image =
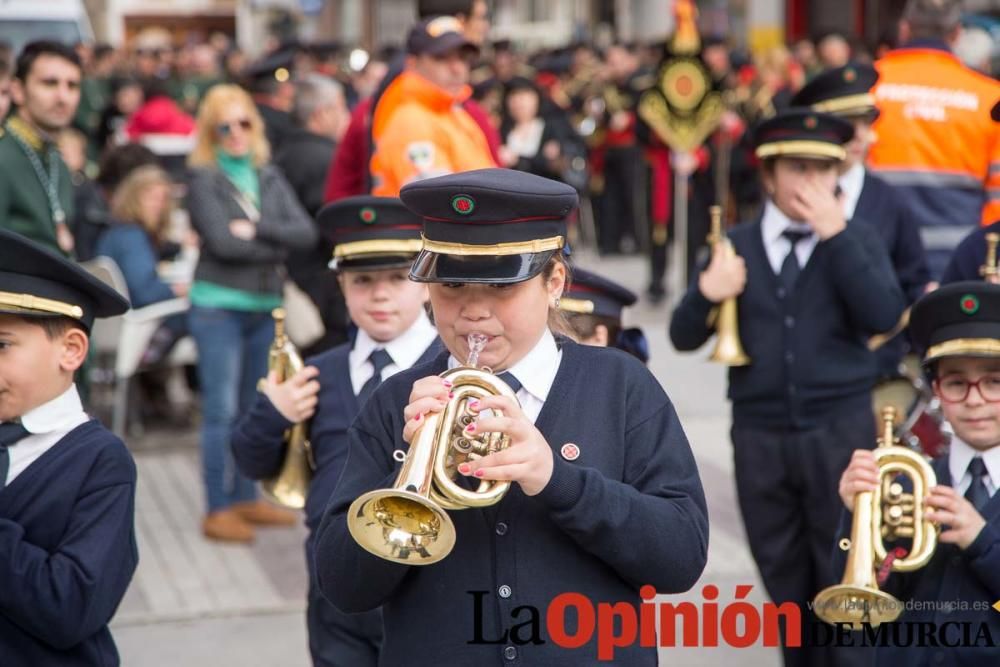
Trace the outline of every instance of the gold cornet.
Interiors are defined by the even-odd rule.
[[[729,366],[743,366],[751,364],[751,360],[744,350],[739,337],[737,305],[736,298],[732,297],[723,301],[713,312],[714,321],[717,334],[716,346],[709,357],[710,361],[721,363]],[[724,244],[725,252],[731,256],[735,256],[735,252],[730,241],[725,236],[722,230],[721,217],[721,206],[710,206],[711,228],[707,241],[714,248],[716,244]]]
[[[987,251],[984,264],[980,267],[979,272],[985,281],[992,284],[996,284],[1000,283],[1000,269],[998,269],[997,254],[997,247],[1000,242],[1000,234],[994,233],[989,233],[985,235],[985,240],[987,244]]]
[[[901,602],[878,588],[876,568],[881,568],[890,556],[884,542],[908,538],[911,543],[909,553],[902,557],[894,557],[888,564],[890,571],[907,572],[917,570],[929,562],[937,545],[937,527],[925,518],[924,497],[937,482],[934,471],[922,455],[906,447],[896,445],[893,432],[896,416],[895,408],[888,406],[882,410],[882,433],[874,453],[879,469],[879,484],[875,491],[857,493],[854,504],[851,538],[840,541],[840,548],[850,551],[841,584],[826,588],[817,595],[813,603],[816,616],[829,623],[850,623],[856,629],[862,629],[864,623],[874,626],[895,620],[904,608]],[[901,474],[908,476],[912,483],[912,492],[906,493],[896,477]]]
[[[284,437],[286,451],[281,469],[276,477],[262,481],[261,487],[264,494],[272,500],[284,506],[298,510],[305,506],[306,497],[315,466],[307,433],[307,424],[299,423],[286,430]],[[268,353],[268,370],[277,372],[278,382],[284,382],[304,367],[304,363],[294,345],[287,337],[284,326],[286,315],[282,307],[271,311],[275,322],[275,336]],[[258,391],[265,380],[258,381]]]
[[[456,538],[455,526],[444,509],[456,510],[493,505],[501,500],[510,486],[510,482],[479,480],[477,490],[470,490],[457,483],[459,465],[504,449],[510,445],[509,436],[493,432],[470,435],[464,428],[479,416],[468,408],[468,401],[494,395],[503,395],[517,401],[514,391],[488,369],[474,368],[479,353],[474,353],[468,366],[454,368],[440,375],[452,382],[451,391],[453,395],[442,412],[430,413],[414,438],[407,453],[397,450],[393,457],[404,463],[392,488],[374,490],[357,497],[348,510],[348,528],[357,543],[372,554],[391,561],[412,565],[427,565],[445,558],[453,548]]]

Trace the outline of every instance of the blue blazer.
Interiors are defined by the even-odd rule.
[[[1000,220],[987,226],[978,228],[965,237],[955,249],[942,276],[941,284],[970,280],[975,281],[983,279],[978,270],[984,264],[987,252],[987,246],[985,238],[987,233],[1000,233]]]

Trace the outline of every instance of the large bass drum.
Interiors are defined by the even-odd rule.
[[[950,439],[948,428],[941,415],[938,399],[934,395],[931,387],[924,378],[917,358],[911,356],[906,358],[900,366],[900,375],[880,381],[873,391],[873,404],[874,416],[877,421],[884,407],[893,406],[900,417],[896,427],[896,434],[901,444],[921,451],[928,457],[936,457],[945,453]]]

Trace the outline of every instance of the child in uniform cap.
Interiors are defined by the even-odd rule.
[[[838,476],[855,448],[874,447],[875,425],[871,410],[871,391],[877,376],[876,358],[866,345],[867,338],[897,324],[905,303],[883,243],[872,226],[845,220],[842,203],[836,196],[837,168],[854,128],[834,115],[791,109],[759,124],[753,136],[768,197],[760,219],[729,230],[735,257],[717,243],[710,262],[675,309],[670,325],[671,340],[679,351],[699,349],[715,331],[709,324],[711,311],[728,298],[736,297],[740,338],[751,364],[729,368],[729,395],[733,408],[731,435],[738,497],[750,548],[772,601],[798,603],[807,622],[807,604],[818,591],[836,581],[828,555],[839,512],[835,498]],[[804,644],[801,648],[784,648],[785,666],[836,664],[832,649]]]
[[[501,630],[521,621],[526,606],[543,612],[560,593],[577,592],[593,602],[640,604],[639,588],[647,583],[663,594],[688,590],[700,576],[706,561],[708,526],[703,491],[690,447],[667,395],[643,364],[621,351],[577,344],[560,334],[557,302],[568,279],[565,261],[566,219],[577,205],[577,192],[567,185],[522,172],[489,168],[410,183],[400,194],[405,205],[424,218],[424,247],[411,269],[412,279],[428,283],[434,319],[446,350],[432,362],[389,378],[361,411],[350,432],[349,465],[326,510],[317,541],[316,565],[321,591],[343,611],[361,611],[382,605],[385,636],[379,664],[386,666],[524,664],[553,666],[589,664],[597,660],[595,636],[575,649],[562,648],[545,635],[537,641],[517,641]],[[396,542],[396,530],[371,530],[390,550],[398,545],[399,563],[376,557],[353,539],[348,524],[348,508],[363,493],[392,486],[400,470],[400,458],[430,415],[445,409],[454,386],[438,374],[468,362],[471,333],[486,341],[477,361],[508,384],[513,395],[491,395],[470,406],[475,418],[464,428],[470,434],[497,432],[510,436],[510,447],[456,467],[456,481],[510,480],[510,488],[496,505],[448,513],[458,537],[451,555],[424,567],[430,550]],[[636,642],[614,651],[619,664],[656,665],[657,649]],[[576,622],[567,618],[567,631],[574,634]]]
[[[0,229],[0,583],[0,664],[16,666],[102,666],[120,664],[108,625],[128,587],[138,559],[134,527],[135,465],[123,442],[84,412],[73,378],[87,356],[90,330],[95,318],[121,315],[129,309],[127,300],[71,262],[29,239]]]
[[[311,653],[315,666],[351,665],[360,667],[377,665],[381,633],[381,617],[378,610],[346,615],[331,605],[318,590],[313,563],[315,536],[323,511],[340,477],[347,469],[347,430],[361,406],[381,381],[418,363],[429,361],[441,350],[435,330],[424,310],[428,289],[408,279],[409,268],[421,245],[421,220],[406,209],[398,199],[358,195],[332,204],[319,211],[318,223],[332,251],[333,261],[351,318],[359,330],[353,340],[310,359],[302,370],[279,385],[273,372],[248,414],[235,427],[232,442],[234,457],[241,471],[255,480],[275,477],[281,468],[285,448],[283,433],[294,424],[309,420],[309,435],[315,467],[306,502],[306,522],[311,534],[305,546],[310,585],[307,616]]]
[[[841,189],[845,215],[848,220],[860,219],[875,227],[885,244],[898,280],[909,304],[915,302],[926,290],[931,278],[920,230],[910,211],[907,203],[895,188],[864,166],[868,151],[875,138],[872,127],[879,114],[870,90],[877,84],[878,72],[870,64],[853,63],[825,71],[816,76],[792,98],[792,106],[809,107],[815,111],[830,113],[854,125],[854,137],[844,146],[846,155],[839,168],[838,184]],[[881,376],[896,376],[903,356],[908,351],[908,341],[903,337],[897,337],[878,348],[877,354]]]
[[[946,637],[951,646],[879,646],[876,665],[888,667],[907,664],[978,665],[997,664],[1000,615],[989,608],[1000,599],[1000,450],[1000,286],[977,281],[952,283],[923,297],[913,308],[910,324],[915,342],[926,351],[924,362],[943,414],[955,433],[948,453],[932,462],[938,483],[924,500],[928,509],[926,517],[942,528],[931,562],[912,573],[891,573],[883,589],[903,602],[916,601],[922,605],[902,611],[899,622],[935,623],[939,631],[947,624],[954,628]],[[857,450],[841,479],[838,492],[847,510],[841,522],[840,537],[849,537],[855,494],[876,489],[878,469],[871,451]],[[962,623],[970,624],[972,638],[983,633],[984,625],[993,641],[977,640],[973,646],[962,646]],[[837,548],[835,567],[841,572],[847,554]]]
[[[649,357],[648,343],[641,329],[636,327],[624,328],[622,321],[622,309],[636,304],[637,296],[626,288],[608,279],[581,268],[573,268],[571,281],[559,303],[559,307],[565,314],[568,322],[578,341],[584,344],[623,349],[647,364]]]

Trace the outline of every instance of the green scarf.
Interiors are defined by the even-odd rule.
[[[254,205],[259,207],[260,199],[260,191],[258,173],[249,154],[241,157],[232,156],[220,149],[216,149],[216,158],[220,169],[240,192],[251,201]]]

